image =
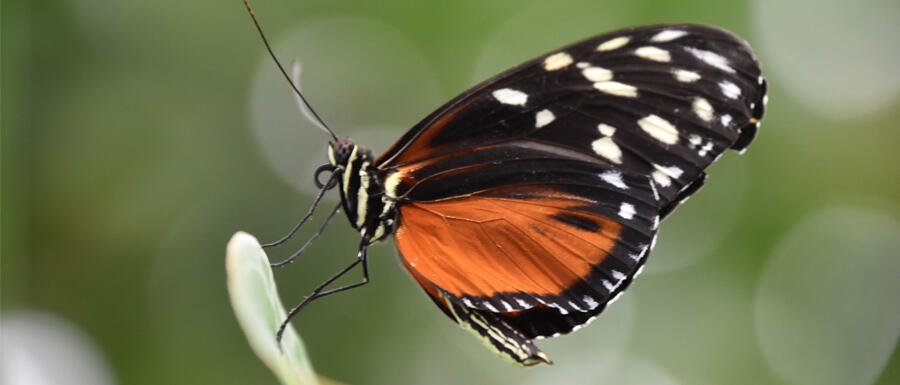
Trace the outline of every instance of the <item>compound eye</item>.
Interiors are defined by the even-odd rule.
[[[344,165],[347,163],[348,159],[356,147],[356,146],[349,138],[344,138],[339,140],[332,145],[332,149],[334,156],[334,160],[335,165]]]

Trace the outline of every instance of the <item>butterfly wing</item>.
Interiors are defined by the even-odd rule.
[[[530,341],[535,338],[568,333],[596,316],[626,287],[642,265],[655,235],[653,219],[656,213],[648,180],[643,187],[636,183],[631,188],[638,190],[630,196],[600,187],[574,184],[575,180],[565,182],[515,185],[491,189],[467,196],[431,202],[415,202],[401,206],[395,233],[396,244],[403,264],[449,317],[485,340],[486,344],[504,357],[525,365],[549,361]]]
[[[520,332],[509,323],[501,319],[499,314],[468,308],[459,303],[448,298],[409,266],[407,262],[401,259],[414,278],[423,288],[436,305],[450,318],[462,327],[484,341],[486,346],[497,353],[500,357],[525,366],[535,365],[541,363],[551,363],[549,357],[537,348],[530,339],[534,337],[527,336]]]
[[[704,169],[729,148],[743,151],[753,139],[764,110],[766,84],[748,44],[726,31],[698,25],[665,25],[620,30],[562,48],[492,78],[446,104],[417,125],[374,163],[381,170],[386,194],[397,199],[396,243],[404,265],[448,316],[498,346],[519,346],[500,353],[520,363],[535,362],[538,352],[519,342],[569,332],[593,318],[630,282],[643,263],[655,237],[659,221],[704,183]],[[476,319],[496,329],[471,328]]]
[[[460,166],[462,155],[476,149],[525,142],[578,153],[615,166],[625,174],[652,176],[660,196],[660,204],[665,215],[680,201],[702,184],[703,170],[728,148],[745,149],[755,135],[763,113],[766,85],[756,59],[744,41],[723,30],[700,25],[667,25],[626,29],[591,38],[534,59],[482,83],[451,101],[419,123],[376,161],[376,166],[388,170],[408,168],[407,178],[417,181],[446,169]],[[440,199],[441,195],[425,196],[421,194],[414,199]]]

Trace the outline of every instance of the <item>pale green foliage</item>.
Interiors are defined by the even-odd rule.
[[[275,339],[276,332],[286,313],[279,298],[268,258],[255,237],[243,232],[237,232],[228,243],[226,261],[227,284],[232,306],[239,323],[256,355],[266,364],[285,385],[317,385],[319,382],[312,368],[302,341],[293,327],[289,326],[285,331],[282,342],[283,353]]]

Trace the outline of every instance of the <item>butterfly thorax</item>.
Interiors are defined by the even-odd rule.
[[[352,226],[359,231],[362,237],[372,242],[378,241],[391,233],[395,215],[393,200],[386,197],[380,174],[377,168],[372,166],[373,158],[370,150],[356,144],[348,138],[342,138],[329,146],[329,161],[336,171],[339,184],[343,208]]]

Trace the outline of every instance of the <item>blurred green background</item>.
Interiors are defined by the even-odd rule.
[[[370,250],[373,284],[313,304],[295,321],[319,373],[350,384],[900,384],[900,355],[896,351],[900,320],[900,11],[897,0],[603,1],[456,1],[452,2],[255,0],[253,6],[283,61],[303,59],[305,92],[332,128],[380,151],[435,107],[490,75],[572,41],[621,27],[662,22],[693,22],[719,25],[747,39],[756,49],[770,83],[769,110],[758,139],[745,155],[728,154],[711,169],[707,186],[666,221],[648,267],[624,297],[591,326],[570,336],[538,342],[557,364],[520,370],[498,359],[439,313],[396,262],[391,241]],[[288,88],[271,63],[240,1],[5,0],[2,4],[2,342],[4,384],[262,384],[276,381],[249,349],[229,307],[224,278],[224,244],[237,229],[271,241],[289,230],[313,198],[312,170],[324,161],[326,137],[298,116]],[[313,286],[353,259],[359,236],[340,218],[299,262],[274,273],[285,304],[296,304]],[[292,245],[270,252],[273,259],[290,254],[310,232],[307,228]]]

